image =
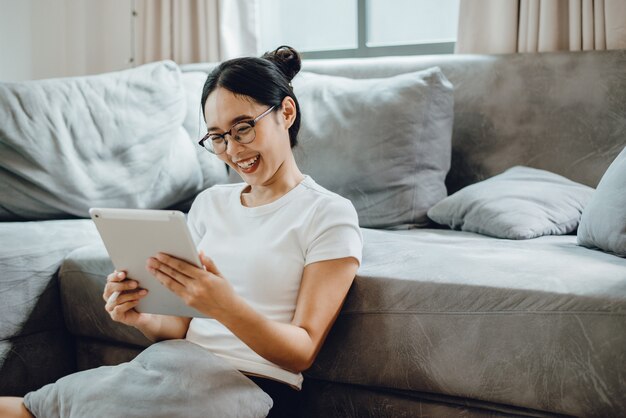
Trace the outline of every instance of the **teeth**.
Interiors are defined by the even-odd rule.
[[[258,160],[259,156],[257,155],[256,157],[246,160],[244,161],[246,162],[238,162],[237,164],[240,168],[244,169],[248,169],[249,168]]]

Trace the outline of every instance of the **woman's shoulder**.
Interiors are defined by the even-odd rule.
[[[307,176],[302,184],[305,189],[309,199],[314,202],[308,202],[306,203],[317,207],[324,212],[328,211],[333,212],[341,211],[342,212],[352,214],[357,214],[354,206],[350,200],[336,193],[329,190],[315,182],[311,177]]]
[[[323,200],[330,201],[338,201],[346,203],[352,203],[348,199],[336,193],[329,190],[317,183],[314,179],[309,176],[306,176],[302,183],[303,187],[307,190],[310,196]]]

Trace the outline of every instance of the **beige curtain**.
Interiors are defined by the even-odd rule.
[[[198,62],[217,61],[221,59],[219,25],[219,7],[218,0],[136,0],[136,63],[141,64],[166,59],[170,59],[180,64]]]
[[[460,0],[458,33],[455,53],[495,53],[542,52],[564,50],[576,51],[585,50],[626,49],[626,0]]]
[[[258,54],[259,47],[258,0],[136,0],[137,17],[136,22],[136,62],[140,64],[165,59],[173,60],[179,64],[202,62],[220,61],[240,56],[254,56]]]

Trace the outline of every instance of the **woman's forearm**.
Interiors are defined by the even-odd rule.
[[[316,352],[315,344],[307,331],[299,326],[272,321],[256,311],[241,298],[238,298],[235,309],[216,318],[255,352],[264,358],[286,369],[296,372],[300,372],[309,368],[315,358]]]
[[[185,338],[191,318],[151,314],[145,314],[147,319],[140,322],[134,326],[145,335],[149,339],[154,342],[172,339],[180,339]]]
[[[305,268],[292,323],[288,324],[271,321],[255,310],[242,298],[236,295],[231,306],[227,304],[227,309],[218,310],[213,317],[227,327],[254,351],[266,359],[286,369],[298,372],[308,369],[312,364],[327,335],[338,316],[344,301],[358,269],[358,261],[353,258],[344,258],[309,264]]]

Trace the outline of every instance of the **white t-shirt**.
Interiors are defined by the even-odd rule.
[[[268,204],[256,207],[246,207],[241,204],[240,195],[247,185],[243,183],[213,186],[197,196],[189,212],[188,224],[197,247],[213,260],[222,274],[233,286],[236,292],[256,310],[272,320],[289,324],[293,317],[304,267],[310,263],[352,256],[361,263],[362,238],[355,209],[350,201],[321,187],[306,175],[302,182],[282,197]],[[285,370],[257,354],[217,320],[194,318],[191,322],[186,338],[208,349],[215,354],[231,362],[238,370],[279,380],[299,388],[303,380],[302,375]]]

